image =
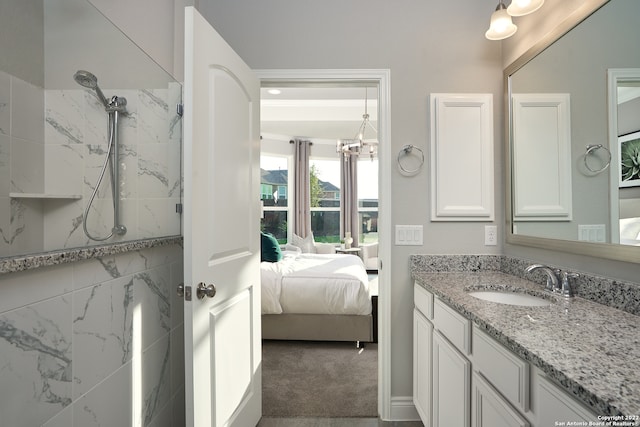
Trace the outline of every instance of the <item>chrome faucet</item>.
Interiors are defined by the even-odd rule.
[[[534,264],[526,267],[526,272],[531,272],[539,269],[543,271],[547,275],[546,290],[553,292],[560,292],[561,288],[559,284],[559,277],[561,274],[561,269],[553,269],[545,265],[539,264]]]
[[[579,274],[575,273],[570,273],[564,270],[561,274],[562,279],[561,286],[561,292],[564,297],[573,297],[574,295],[573,291],[571,287],[571,281],[570,279],[579,277]]]

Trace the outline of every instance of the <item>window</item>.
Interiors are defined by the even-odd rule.
[[[263,206],[263,214],[261,222],[261,230],[275,236],[278,241],[283,244],[287,242],[288,230],[289,205],[288,172],[288,161],[286,157],[269,156],[263,155],[260,162],[261,172],[261,199]]]
[[[311,227],[316,242],[340,243],[340,159],[321,159],[312,157],[310,161],[311,177]],[[289,172],[288,158],[265,154],[261,156],[261,200],[263,204],[262,230],[272,234],[283,244],[287,241],[291,205],[289,201],[290,190],[289,185]],[[360,232],[360,244],[374,243],[378,241],[377,225],[378,217],[378,160],[365,157],[358,162],[358,182],[359,214],[361,227]]]
[[[360,243],[363,244],[373,243],[378,241],[378,232],[377,228],[378,218],[378,160],[365,157],[358,162],[358,182],[359,216],[362,227],[360,231]]]

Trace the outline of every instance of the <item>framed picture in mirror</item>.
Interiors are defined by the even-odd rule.
[[[636,131],[619,137],[619,150],[620,176],[619,187],[629,187],[640,186],[640,131]]]

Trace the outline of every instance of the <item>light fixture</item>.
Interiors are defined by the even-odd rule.
[[[512,16],[522,16],[527,15],[534,12],[540,8],[544,4],[544,0],[513,0],[507,9],[507,13]]]
[[[277,95],[281,94],[281,90],[277,89],[268,89],[267,92],[272,95]]]
[[[362,116],[363,120],[354,138],[352,139],[341,139],[337,141],[337,152],[340,153],[352,155],[358,155],[361,153],[365,153],[369,155],[372,161],[377,154],[378,140],[368,141],[365,140],[365,134],[368,127],[372,129],[377,137],[377,130],[371,123],[369,119],[370,117],[367,110],[367,88],[365,88],[365,110]]]
[[[485,37],[490,40],[501,40],[512,36],[517,30],[517,26],[512,21],[511,16],[507,13],[507,9],[502,0],[501,0],[491,16],[490,27],[485,33]]]

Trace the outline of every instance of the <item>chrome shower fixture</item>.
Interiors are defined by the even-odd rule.
[[[86,88],[91,89],[95,91],[98,97],[105,107],[108,108],[110,104],[107,100],[103,93],[98,85],[97,77],[93,74],[87,71],[83,70],[78,70],[73,76],[75,81],[82,86]]]
[[[124,97],[113,96],[108,101],[98,85],[98,81],[96,76],[90,72],[83,70],[78,70],[73,77],[78,84],[84,87],[95,91],[97,96],[104,106],[105,110],[108,114],[107,130],[109,143],[108,150],[101,172],[89,202],[86,207],[83,219],[83,228],[86,236],[91,239],[97,241],[103,241],[108,239],[115,235],[124,235],[127,231],[126,227],[120,223],[120,205],[119,195],[117,189],[119,182],[119,137],[118,128],[120,114],[125,114],[127,102]],[[113,203],[113,226],[109,235],[102,237],[98,237],[91,235],[87,228],[87,221],[90,210],[106,171],[109,164],[110,166],[112,199]]]

